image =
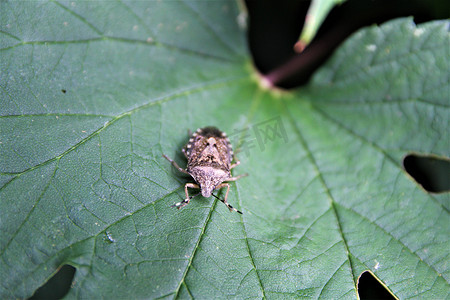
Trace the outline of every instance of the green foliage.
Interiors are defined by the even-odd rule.
[[[303,29],[300,37],[300,41],[305,45],[309,44],[314,37],[325,18],[332,8],[337,5],[345,1],[346,0],[313,0],[308,11]]]
[[[27,298],[63,264],[74,265],[77,270],[69,298],[141,298],[172,297],[187,298],[357,298],[356,281],[361,271],[370,270],[399,298],[448,298],[450,274],[449,257],[449,196],[426,193],[402,169],[402,157],[411,152],[448,157],[449,22],[432,22],[417,26],[408,18],[361,30],[347,41],[313,79],[308,87],[293,92],[275,93],[259,88],[245,46],[245,33],[237,25],[238,10],[234,2],[225,1],[53,2],[0,2],[0,29],[0,158],[0,268],[0,298]],[[213,198],[195,197],[188,206],[179,211],[169,206],[183,199],[185,179],[162,157],[163,152],[183,165],[180,149],[187,140],[187,131],[212,124],[231,135],[234,146],[241,145],[240,164],[233,172],[250,174],[232,185],[228,201],[245,214],[230,213],[224,205]]]

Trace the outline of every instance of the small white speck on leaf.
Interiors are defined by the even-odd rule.
[[[422,28],[416,28],[414,31],[414,36],[417,37],[421,36],[424,32],[425,30]]]
[[[68,22],[66,21],[62,23],[64,24],[62,25],[67,26],[68,24]]]
[[[148,37],[146,41],[149,43],[153,42],[153,38],[152,37]]]
[[[378,270],[380,266],[379,262],[377,260],[376,263],[374,267],[375,270]]]
[[[237,16],[236,20],[238,24],[238,26],[242,29],[246,29],[247,27],[247,17],[248,17],[247,13],[243,12],[242,12]]]
[[[188,25],[187,22],[182,22],[182,23],[176,26],[175,31],[179,32],[185,29],[187,26]]]
[[[374,52],[377,48],[378,47],[374,44],[370,44],[366,46],[366,49],[371,52]]]
[[[113,243],[117,241],[112,237],[111,233],[107,232],[106,234],[109,241]]]

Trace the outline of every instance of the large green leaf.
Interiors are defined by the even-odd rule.
[[[356,281],[361,271],[370,270],[398,297],[449,298],[449,195],[428,194],[402,168],[402,156],[412,152],[448,157],[449,77],[448,22],[433,22],[417,26],[408,18],[360,31],[343,45],[326,66],[321,69],[307,88],[292,92],[275,93],[261,89],[256,82],[245,45],[245,33],[237,25],[238,8],[233,1],[155,1],[87,2],[1,1],[1,13],[0,194],[0,298],[30,297],[63,263],[75,266],[77,270],[69,297],[98,298],[216,297],[257,298],[357,298]],[[240,165],[233,174],[250,173],[232,185],[228,201],[245,214],[231,213],[216,199],[195,198],[182,211],[169,207],[183,198],[185,179],[162,157],[163,153],[184,164],[180,149],[187,140],[188,130],[213,124],[229,134],[235,146],[240,145]]]

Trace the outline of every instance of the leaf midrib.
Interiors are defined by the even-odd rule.
[[[382,154],[397,168],[403,171],[401,167],[396,161],[395,159],[388,154],[376,143],[368,140],[362,136],[359,135],[336,120],[324,112],[319,108],[313,104],[310,106],[318,113],[331,122],[335,124],[340,128],[346,131],[347,133],[368,145],[373,149]],[[387,235],[396,241],[406,249],[407,249],[410,254],[414,256],[420,261],[424,262],[439,278],[440,274],[435,268],[420,257],[417,253],[413,251],[397,238],[377,223],[367,218],[367,217],[352,209],[344,206],[340,203],[334,201],[332,202],[345,208],[346,209],[351,211],[358,215],[381,230]],[[447,211],[444,206],[433,197],[430,197],[442,210]]]
[[[125,117],[133,114],[143,109],[156,105],[160,105],[171,100],[173,100],[181,96],[189,95],[207,90],[218,88],[234,82],[238,82],[247,78],[247,76],[240,76],[238,77],[232,77],[213,81],[206,84],[187,88],[153,99],[148,102],[120,114],[116,116],[112,119],[104,123],[103,126],[94,131],[74,145],[64,151],[60,154],[47,160],[22,171],[15,173],[3,172],[2,174],[15,176],[1,187],[0,186],[0,191],[16,179],[22,175],[47,164],[63,157],[79,147],[100,133],[119,120]]]
[[[318,164],[304,137],[296,123],[294,118],[285,104],[284,109],[285,113],[288,117],[301,145],[307,154],[307,158],[313,166],[317,173],[318,178],[326,193],[330,202],[330,207],[336,220],[336,224],[342,241],[344,245],[345,250],[346,260],[349,264],[349,270],[352,275],[353,288],[356,295],[357,293],[357,284],[354,279],[355,275],[353,271],[354,269],[349,255],[350,251],[349,250],[347,241],[343,232],[341,223],[339,217],[338,213],[335,206],[336,201],[335,201],[325,180]]]
[[[46,260],[39,264],[30,272],[26,276],[22,277],[22,281],[29,278],[42,266],[44,266],[57,255],[75,246],[83,243],[93,238],[95,242],[99,236],[104,233],[110,228],[128,218],[152,205],[156,204],[158,202],[163,200],[182,189],[182,187],[178,187],[157,199],[137,209],[131,213],[119,218],[115,221],[109,224],[94,235],[92,235],[83,239],[67,245],[66,247],[62,248],[56,252]],[[94,245],[92,257],[95,253],[95,247],[96,241]],[[49,186],[52,180],[54,178],[52,177],[48,184]],[[91,270],[92,264],[88,266]],[[17,290],[18,286],[17,286],[13,291]],[[4,250],[0,254],[2,256]],[[67,262],[63,262],[62,265],[66,263]],[[3,250],[7,249],[6,246]],[[83,276],[86,278],[88,276]],[[56,167],[55,170],[56,173]]]

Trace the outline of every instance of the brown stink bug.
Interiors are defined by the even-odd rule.
[[[182,168],[173,160],[163,154],[166,159],[181,172],[189,175],[194,179],[196,183],[185,183],[185,190],[186,199],[181,202],[175,204],[174,207],[181,208],[188,204],[192,198],[200,194],[204,197],[209,197],[212,195],[224,203],[231,211],[235,211],[241,214],[242,213],[227,203],[227,197],[230,189],[230,185],[224,182],[234,181],[248,174],[244,174],[233,178],[230,170],[241,163],[235,159],[230,141],[225,133],[214,127],[200,128],[191,135],[189,141],[182,150],[188,161],[186,170]],[[219,189],[225,187],[227,188],[224,199],[222,200],[212,193],[215,189]],[[196,188],[202,191],[193,196],[189,196],[188,192],[188,188]],[[235,160],[234,164],[231,163]]]

